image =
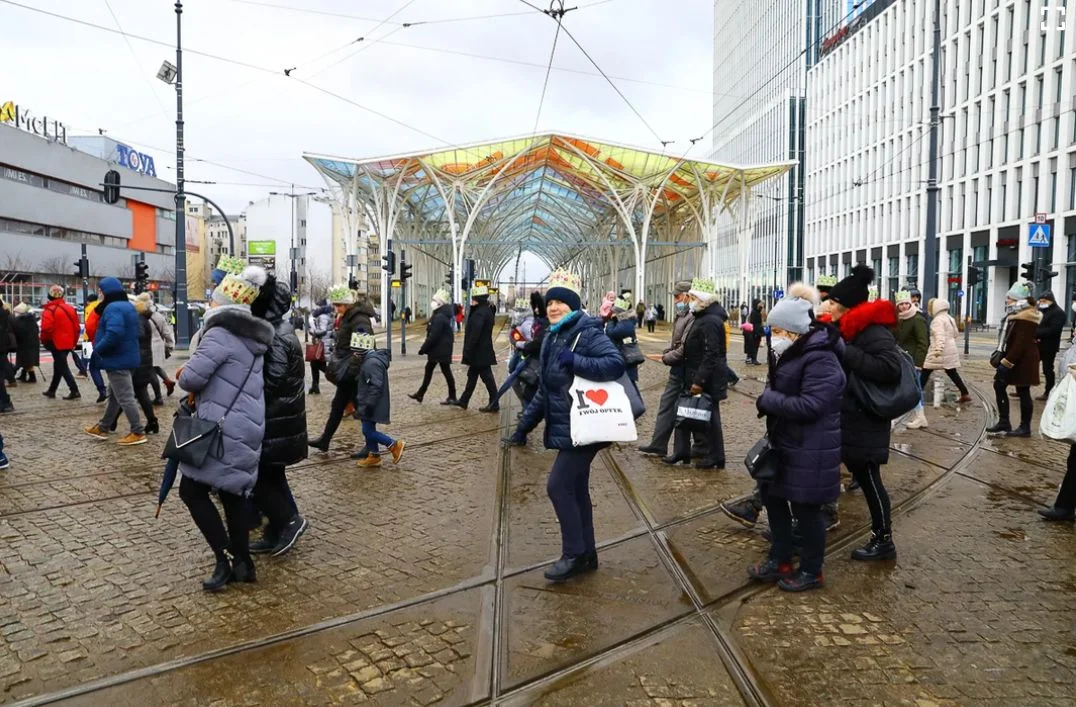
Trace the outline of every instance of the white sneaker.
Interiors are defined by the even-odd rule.
[[[916,410],[914,419],[906,424],[906,428],[911,429],[920,429],[928,426],[928,420],[922,407]]]

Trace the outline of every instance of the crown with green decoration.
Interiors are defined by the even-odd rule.
[[[820,275],[817,280],[816,285],[817,289],[828,289],[837,285],[839,279],[834,275]]]
[[[351,335],[350,348],[354,350],[365,351],[376,349],[376,339],[374,335],[362,332],[355,332]]]
[[[568,290],[577,294],[581,293],[582,285],[580,276],[567,270],[560,269],[552,272],[548,279],[549,289],[558,288],[563,288]]]
[[[625,312],[631,309],[631,304],[630,300],[622,296],[615,299],[613,305],[614,310]]]
[[[898,304],[906,302],[911,302],[911,293],[906,290],[898,290],[894,295],[894,302]]]
[[[691,292],[712,295],[716,294],[715,284],[713,280],[705,278],[693,278],[691,285]]]
[[[521,311],[530,311],[530,303],[528,299],[524,298],[518,298],[515,300],[514,309]]]
[[[451,300],[451,296],[446,288],[441,288],[434,293],[432,297],[433,300],[441,303],[442,304],[448,304]]]
[[[472,298],[485,297],[489,295],[489,289],[487,285],[483,285],[471,287],[470,294]]]
[[[223,271],[227,274],[240,275],[248,264],[245,259],[236,256],[226,255],[221,255],[216,269]]]
[[[879,291],[877,286],[872,286],[868,288],[868,301],[872,302],[878,299],[879,295]]]
[[[331,287],[328,293],[328,300],[333,304],[347,304],[349,305],[354,303],[354,296],[351,290],[344,284],[338,284]]]

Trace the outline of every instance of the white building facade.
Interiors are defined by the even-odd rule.
[[[951,312],[995,325],[1001,318],[1006,290],[1020,277],[1020,265],[1033,260],[1028,235],[1037,217],[1052,228],[1052,240],[1044,258],[1061,274],[1050,283],[1058,299],[1067,303],[1076,292],[1076,47],[1065,25],[1061,0],[973,0],[943,4],[937,292],[951,301]],[[807,74],[805,278],[813,281],[821,274],[845,275],[855,263],[865,262],[876,269],[880,293],[888,298],[900,287],[922,287],[929,150],[929,118],[932,59],[933,2],[929,0],[877,0],[868,11],[826,42],[823,54]],[[983,283],[968,291],[968,260],[990,263]]]

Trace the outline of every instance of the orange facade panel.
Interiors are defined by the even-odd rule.
[[[132,211],[132,235],[128,245],[130,249],[148,252],[155,252],[157,247],[156,236],[156,207],[138,202],[127,200],[127,207]]]

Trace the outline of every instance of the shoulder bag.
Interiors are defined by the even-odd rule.
[[[222,427],[225,419],[241,395],[257,361],[255,357],[232,401],[219,419],[214,421],[199,418],[186,406],[181,406],[176,415],[162,458],[169,459],[198,468],[202,467],[208,455],[213,450],[219,459],[223,453]]]
[[[641,349],[637,340],[633,338],[629,338],[618,344],[618,348],[623,356],[626,366],[630,368],[636,367],[645,362],[646,358]]]
[[[867,380],[853,373],[848,374],[847,387],[864,411],[875,418],[887,420],[896,419],[915,408],[922,400],[922,391],[919,374],[910,355],[898,347],[897,352],[900,360],[901,374],[899,382],[895,384],[881,384]]]
[[[314,343],[309,342],[305,344],[305,360],[308,362],[320,362],[325,360],[325,348],[324,343],[321,339],[317,339]]]
[[[744,462],[751,477],[760,483],[772,483],[777,480],[779,471],[779,459],[778,452],[771,446],[768,434],[762,436],[752,447],[748,452]]]

